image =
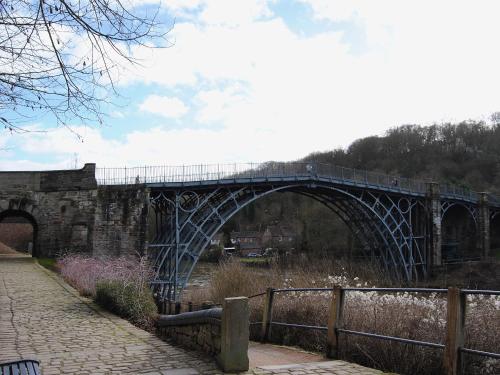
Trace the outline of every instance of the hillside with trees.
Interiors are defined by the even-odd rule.
[[[500,195],[500,120],[491,125],[480,122],[467,121],[456,124],[449,123],[425,127],[416,125],[405,125],[391,129],[382,136],[371,136],[357,140],[345,149],[340,148],[327,152],[320,152],[309,155],[300,161],[333,164],[352,168],[363,169],[429,181],[446,182],[463,186],[476,191],[488,191]],[[352,252],[357,247],[347,228],[333,212],[314,200],[291,193],[281,193],[268,196],[245,208],[230,221],[223,230],[226,234],[233,230],[261,230],[269,225],[281,225],[294,229],[297,234],[296,250],[323,254],[334,252],[341,255]]]
[[[500,193],[500,123],[493,125],[486,125],[485,123],[468,121],[457,124],[443,124],[426,127],[415,125],[405,125],[391,129],[383,136],[372,136],[357,140],[345,149],[336,149],[332,151],[323,153],[315,153],[308,156],[303,160],[335,164],[343,166],[399,175],[405,177],[453,183],[464,186],[477,191],[488,191]]]

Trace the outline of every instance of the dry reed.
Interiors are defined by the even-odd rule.
[[[436,343],[444,343],[446,319],[446,299],[444,295],[406,293],[384,294],[373,292],[348,292],[346,296],[343,327],[350,329]],[[290,270],[275,264],[268,269],[247,267],[236,261],[221,264],[209,283],[208,294],[213,301],[220,302],[226,297],[244,295],[249,296],[265,291],[267,287],[282,288],[298,287],[369,286],[373,285],[350,276],[346,267],[323,260],[315,264],[297,265]],[[341,358],[383,370],[406,374],[442,374],[442,350],[362,337],[341,335]],[[498,353],[500,346],[500,298],[494,297],[473,296],[468,298],[466,328],[466,347]],[[326,326],[331,298],[331,292],[297,292],[276,294],[273,306],[273,321],[318,326]],[[303,347],[310,350],[325,351],[326,336],[323,331],[273,326],[270,338],[272,342]],[[500,361],[465,355],[464,374],[500,374]],[[251,320],[255,322],[261,321],[263,298],[259,297],[250,300]],[[252,326],[252,339],[259,339],[259,326]]]

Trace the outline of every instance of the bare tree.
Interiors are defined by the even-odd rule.
[[[102,123],[103,106],[115,92],[115,82],[119,68],[139,63],[133,56],[133,48],[138,46],[149,47],[165,43],[166,30],[158,19],[160,6],[136,7],[141,1],[133,0],[0,0],[0,122],[7,130],[19,132],[27,131],[25,123],[48,113],[52,114],[59,125],[68,126],[69,121],[77,119],[87,124]]]

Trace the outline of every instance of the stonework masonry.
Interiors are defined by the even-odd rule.
[[[8,216],[23,216],[32,223],[34,230],[34,255],[52,257],[69,252],[76,252],[97,255],[125,255],[143,253],[146,245],[148,202],[149,191],[144,185],[120,186],[98,186],[95,177],[95,164],[86,164],[81,170],[74,170],[34,172],[0,172],[0,222]]]
[[[161,337],[169,340],[173,342],[189,349],[201,351],[215,357],[219,355],[221,350],[221,328],[220,324],[207,323],[197,324],[171,326],[163,327],[158,330]]]

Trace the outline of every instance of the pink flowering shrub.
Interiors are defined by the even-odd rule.
[[[147,285],[152,275],[152,271],[148,263],[145,258],[132,257],[98,258],[79,255],[67,255],[58,260],[57,264],[64,279],[79,291],[82,295],[89,296],[95,296],[96,292],[96,284],[100,281],[121,281],[125,283],[131,283],[138,284],[141,289]]]
[[[58,266],[63,277],[83,295],[90,296],[100,305],[128,320],[141,328],[152,329],[157,315],[157,309],[149,284],[152,277],[152,270],[145,258],[131,257],[105,258],[95,258],[78,255],[68,255],[58,260]]]

